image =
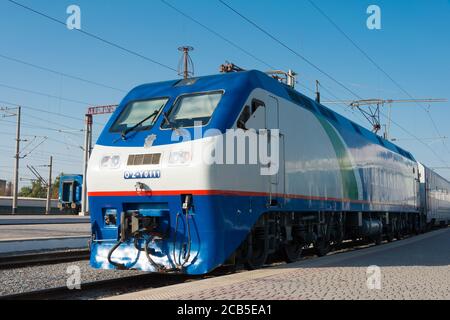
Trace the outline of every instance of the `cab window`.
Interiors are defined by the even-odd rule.
[[[159,114],[162,109],[167,103],[169,99],[167,98],[162,98],[158,99],[155,99],[143,101],[138,101],[132,102],[126,106],[126,107],[112,126],[110,130],[112,132],[121,132],[135,126],[146,118],[150,118],[145,121],[142,124],[137,130],[146,130],[153,126],[157,119]]]
[[[196,125],[196,123],[200,122],[202,126],[206,125],[210,120],[223,95],[223,92],[215,92],[211,93],[190,95],[180,96],[170,111],[166,118],[168,118],[163,122],[162,129],[174,127],[178,128],[187,127],[192,127]],[[171,123],[166,123],[168,119]]]

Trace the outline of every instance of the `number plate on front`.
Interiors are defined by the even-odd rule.
[[[124,174],[124,179],[159,179],[161,176],[161,171],[159,170],[144,170],[140,171],[125,171]]]

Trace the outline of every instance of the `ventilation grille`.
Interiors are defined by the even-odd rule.
[[[129,155],[127,165],[129,166],[150,165],[155,165],[160,164],[161,155],[162,154],[159,153],[155,154],[145,154],[133,155]]]

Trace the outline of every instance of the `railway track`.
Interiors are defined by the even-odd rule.
[[[199,276],[194,276],[178,274],[145,274],[91,282],[81,284],[80,290],[69,290],[66,286],[26,292],[10,295],[0,296],[0,300],[91,300],[104,298],[127,293],[130,293],[142,290],[178,284],[190,281],[196,281],[213,277],[223,276],[231,273],[244,272],[249,272],[243,269],[236,269],[233,267],[220,267],[210,274]],[[314,255],[312,251],[306,250],[304,260],[313,259]],[[273,262],[263,267],[265,268],[285,263]]]
[[[33,291],[16,294],[1,296],[0,300],[81,300],[98,299],[131,292],[177,284],[189,281],[196,281],[212,277],[217,277],[236,272],[246,272],[246,270],[238,269],[231,267],[222,267],[207,275],[199,276],[193,276],[177,274],[144,274],[90,282],[81,285],[81,290],[70,290],[66,287],[57,287],[43,290]],[[75,260],[77,254],[87,259],[89,253],[82,250],[80,252],[61,256],[55,255],[48,260],[44,261],[44,256],[23,258],[17,264],[26,264],[33,263],[37,264],[44,263],[49,264],[68,261],[68,259]],[[366,248],[374,246],[374,244],[360,241],[354,242],[344,242],[333,254],[339,254],[356,250],[362,250]],[[302,260],[307,260],[316,258],[314,249],[305,249]],[[278,261],[272,261],[267,267],[283,264],[286,264]],[[2,266],[8,265],[4,263]]]
[[[33,291],[10,295],[0,297],[0,300],[86,300],[99,299],[103,297],[108,297],[120,294],[132,292],[150,288],[154,288],[181,283],[190,280],[200,279],[204,277],[197,277],[181,275],[143,274],[144,275],[131,276],[92,282],[81,284],[81,289],[75,289],[71,290],[66,287],[59,287],[42,290]]]
[[[0,256],[0,269],[7,269],[23,267],[38,265],[53,264],[58,263],[69,262],[89,259],[89,250],[85,249],[81,249],[77,250],[58,251],[35,253],[31,253],[16,255],[4,255]]]

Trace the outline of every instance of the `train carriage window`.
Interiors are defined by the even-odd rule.
[[[171,122],[164,121],[162,128],[166,129],[173,127],[194,127],[197,122],[201,122],[203,126],[209,122],[223,95],[223,92],[214,92],[212,93],[187,95],[179,97],[169,112],[167,119]]]

